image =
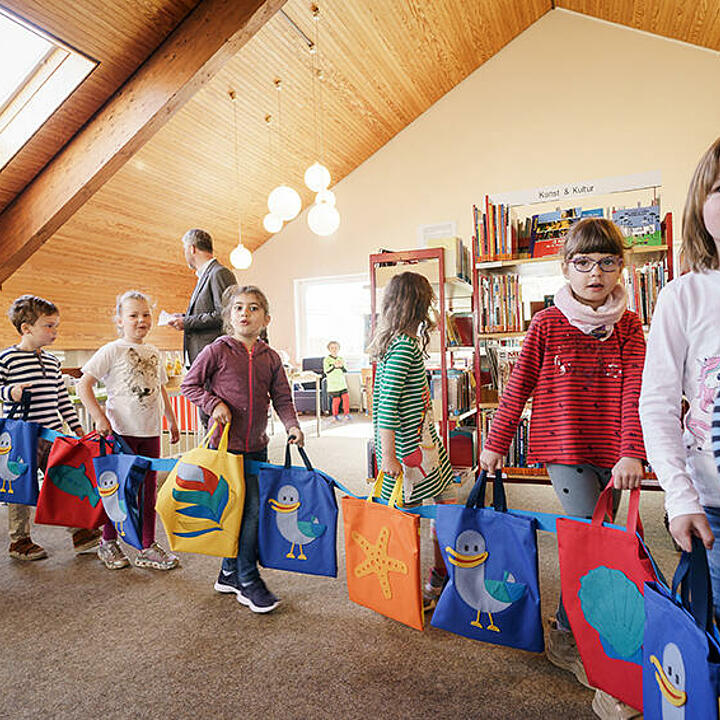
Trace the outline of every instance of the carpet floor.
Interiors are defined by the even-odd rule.
[[[520,718],[592,718],[592,692],[579,685],[571,674],[554,667],[541,655],[476,642],[429,626],[421,633],[352,603],[347,598],[341,523],[338,532],[340,565],[337,579],[263,570],[267,585],[283,599],[279,608],[269,615],[255,615],[230,596],[213,592],[219,565],[217,558],[183,554],[180,568],[166,573],[134,567],[108,572],[94,554],[75,556],[66,530],[37,525],[32,538],[48,549],[49,559],[25,564],[0,553],[0,717],[16,720],[24,718],[153,718],[342,719],[435,717],[497,719]],[[326,420],[321,438],[314,437],[314,421],[304,423],[310,460],[355,492],[366,494],[365,445],[371,426],[362,416],[340,426]],[[671,573],[678,558],[662,525],[662,493],[645,492],[641,504],[648,542],[663,572]],[[553,614],[560,589],[555,535],[539,533],[540,570],[544,617]],[[550,487],[512,485],[508,490],[510,507],[558,512],[560,507]],[[270,447],[270,461],[281,462],[285,439],[278,425]],[[430,565],[428,529],[423,520],[423,565]],[[0,526],[5,527],[7,510],[0,506]],[[157,539],[167,542],[160,525]]]

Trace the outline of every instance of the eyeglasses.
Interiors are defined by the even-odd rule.
[[[615,256],[609,256],[596,260],[586,257],[580,257],[572,259],[569,261],[579,273],[589,273],[596,265],[604,272],[611,272],[616,270],[622,265],[622,260]]]

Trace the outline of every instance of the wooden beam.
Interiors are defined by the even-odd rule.
[[[0,216],[0,284],[4,281],[37,250],[177,112],[198,90],[209,82],[224,64],[238,52],[284,4],[287,0],[204,0],[187,17],[97,114],[42,171]]]

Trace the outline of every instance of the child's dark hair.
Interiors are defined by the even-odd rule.
[[[564,242],[563,255],[566,262],[576,255],[594,253],[605,253],[623,258],[627,243],[626,239],[617,225],[608,219],[596,217],[587,217],[574,224],[568,232]]]
[[[230,319],[233,302],[235,297],[242,294],[247,294],[254,295],[258,303],[262,308],[267,316],[269,313],[269,303],[267,297],[261,289],[253,285],[249,285],[241,286],[236,284],[228,287],[224,292],[222,298],[222,312],[223,328],[226,333],[231,334],[233,329]]]
[[[705,201],[712,191],[720,172],[720,137],[706,151],[699,161],[690,183],[684,208],[682,228],[682,242],[680,252],[682,265],[689,270],[698,272],[718,268],[720,264],[717,247],[713,238],[706,228],[703,215]]]
[[[25,294],[14,300],[8,312],[8,316],[18,333],[22,335],[21,325],[24,323],[32,325],[42,316],[58,314],[59,310],[55,304],[43,298],[29,294]]]
[[[389,345],[397,335],[411,328],[420,328],[423,352],[425,352],[429,341],[429,333],[436,325],[430,314],[430,309],[435,299],[435,294],[427,278],[417,273],[405,272],[394,276],[384,290],[381,316],[373,338],[368,348],[368,352],[374,360],[380,360],[385,354]]]

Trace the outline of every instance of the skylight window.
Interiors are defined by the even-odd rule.
[[[92,71],[97,63],[56,39],[29,25],[0,7],[0,110],[0,171]]]
[[[0,108],[4,106],[9,99],[18,89],[24,85],[53,48],[52,44],[46,39],[4,15],[0,14],[0,65],[3,69],[0,79]]]

